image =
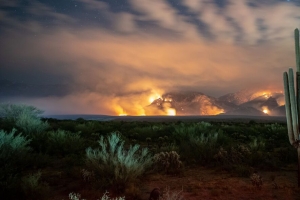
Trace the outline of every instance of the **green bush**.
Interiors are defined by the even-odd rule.
[[[188,139],[192,136],[200,136],[201,138],[201,135],[206,134],[206,135],[212,132],[215,132],[216,130],[215,126],[207,122],[199,122],[197,123],[181,123],[177,125],[174,125],[174,130],[173,135],[176,141],[179,142],[183,140]]]
[[[28,113],[32,118],[36,118],[41,114],[44,112],[40,110],[33,106],[23,105],[24,104],[19,105],[13,104],[0,104],[0,117],[3,118],[4,118],[8,121],[16,122],[20,115],[25,112],[26,113]]]
[[[16,127],[18,127],[24,134],[29,135],[39,134],[49,128],[49,126],[47,122],[44,122],[39,119],[41,118],[38,118],[32,117],[30,113],[24,112],[22,113],[21,113],[15,123]]]
[[[88,121],[84,123],[80,123],[75,126],[75,132],[81,132],[82,134],[83,135],[89,137],[98,130],[100,126],[98,122],[94,121]]]
[[[223,147],[220,147],[218,153],[214,155],[214,158],[218,165],[221,169],[236,173],[236,174],[241,175],[243,170],[241,169],[247,169],[249,168],[248,164],[249,162],[248,158],[252,155],[248,147],[242,144],[238,145],[232,146],[229,148],[224,149]]]
[[[214,155],[217,154],[219,147],[223,145],[226,146],[228,141],[230,141],[223,133],[221,130],[217,131],[211,129],[211,132],[192,134],[188,134],[186,139],[181,141],[179,145],[180,153],[181,156],[182,154],[182,159],[186,161],[188,163],[198,163],[208,165],[212,164],[215,159],[214,160]],[[192,152],[194,153],[189,153]]]
[[[145,171],[152,163],[152,157],[148,153],[148,149],[146,148],[142,149],[139,153],[139,145],[130,146],[130,147],[127,151],[124,147],[124,141],[120,139],[121,137],[118,133],[113,133],[105,139],[102,135],[99,141],[100,149],[94,150],[90,147],[86,149],[86,160],[87,168],[95,174],[96,179],[102,180],[109,185],[113,186],[117,186],[122,189],[123,189],[126,183],[133,181],[138,177],[142,175]]]
[[[152,138],[160,136],[159,135],[158,130],[155,130],[151,127],[153,126],[149,126],[141,127],[137,126],[128,131],[127,132],[126,130],[127,134],[123,134],[128,138],[131,139],[135,139],[139,141],[143,141],[144,139],[148,137]]]
[[[9,195],[13,194],[13,191],[18,187],[19,177],[20,179],[20,174],[24,168],[28,165],[27,160],[29,153],[30,149],[28,146],[30,140],[20,134],[19,135],[15,135],[16,130],[14,128],[10,133],[0,130],[0,196],[5,195]]]
[[[64,156],[68,154],[79,154],[84,151],[85,147],[84,144],[84,140],[85,139],[81,138],[79,131],[78,133],[73,133],[66,131],[62,130],[58,130],[56,131],[52,131],[47,133],[48,138],[47,139],[47,153],[51,155],[55,155]]]
[[[265,150],[265,143],[264,139],[260,138],[253,138],[253,140],[248,144],[250,148],[251,153],[252,152],[263,151]]]
[[[48,185],[40,180],[42,174],[39,170],[37,173],[29,174],[23,177],[22,180],[21,186],[25,195],[27,199],[30,199],[35,200],[33,199],[39,200],[45,198],[48,194],[49,196],[50,189]]]
[[[42,122],[39,116],[39,115],[43,113],[44,112],[32,106],[24,105],[5,104],[1,104],[0,107],[0,117],[3,118],[4,122],[10,125],[12,127],[10,128],[16,127],[21,130],[24,134],[28,135],[33,134],[40,133],[47,129],[49,126],[47,122]]]
[[[43,133],[35,134],[30,135],[30,137],[31,141],[30,146],[34,152],[39,154],[43,154],[47,153],[48,148],[49,144],[49,132],[41,132]]]

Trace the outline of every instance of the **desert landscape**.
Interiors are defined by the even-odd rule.
[[[183,0],[179,1],[163,0],[82,0],[60,1],[33,0],[29,1],[9,0],[0,3],[0,199],[11,200],[211,200],[300,200],[300,47],[298,26],[300,22],[300,0],[262,0],[258,1],[240,0]]]
[[[297,151],[289,143],[286,121],[285,117],[259,116],[148,116],[101,116],[101,121],[97,120],[100,116],[90,116],[84,115],[80,118],[74,119],[60,119],[39,117],[40,110],[32,106],[7,104],[1,107],[2,115],[0,126],[2,142],[1,151],[1,195],[11,199],[43,199],[47,200],[78,199],[101,199],[109,198],[145,200],[149,198],[152,190],[159,187],[160,199],[263,199],[299,199],[299,190],[297,180]],[[60,116],[68,118],[73,116]]]

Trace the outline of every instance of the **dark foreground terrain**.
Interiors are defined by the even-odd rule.
[[[214,116],[210,116],[142,117],[122,117],[102,116],[100,121],[98,116],[76,116],[76,119],[67,119],[43,118],[40,123],[34,122],[34,126],[29,126],[28,121],[21,126],[17,123],[4,118],[0,120],[0,128],[2,135],[13,143],[16,139],[21,140],[18,136],[24,137],[23,144],[13,151],[8,146],[2,145],[0,155],[5,161],[0,169],[1,195],[11,199],[39,199],[52,200],[71,199],[68,194],[72,193],[81,194],[81,199],[99,200],[107,190],[111,197],[123,196],[127,199],[147,200],[153,188],[160,188],[165,199],[218,199],[299,199],[299,190],[297,186],[297,157],[296,150],[289,144],[285,117]],[[148,153],[143,156],[141,151],[148,148]],[[135,145],[138,151],[131,152]],[[11,137],[12,132],[15,138]],[[12,131],[14,127],[18,128]]]

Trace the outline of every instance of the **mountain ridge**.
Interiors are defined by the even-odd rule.
[[[284,116],[286,111],[280,107],[282,107],[281,103],[283,98],[284,98],[283,93],[277,91],[265,90],[251,90],[242,90],[235,93],[231,93],[221,96],[218,98],[207,95],[201,92],[192,91],[176,92],[172,92],[163,94],[160,98],[154,100],[151,104],[146,107],[146,112],[150,110],[157,110],[162,112],[166,112],[170,109],[176,110],[176,115],[236,115],[271,116]]]

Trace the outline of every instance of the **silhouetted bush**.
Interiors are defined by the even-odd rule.
[[[21,186],[25,195],[26,198],[28,199],[35,200],[39,200],[44,199],[49,195],[50,189],[47,183],[41,181],[41,175],[42,175],[41,171],[38,171],[38,172],[30,174],[27,175],[22,177],[21,184]]]
[[[34,134],[38,134],[46,130],[49,126],[47,122],[43,122],[40,118],[39,115],[43,113],[44,112],[40,110],[33,106],[24,105],[6,104],[1,104],[0,107],[0,115],[3,119],[4,123],[8,123],[12,126],[11,128],[15,127],[25,134],[26,135]]]
[[[98,180],[102,180],[104,184],[113,185],[119,188],[123,189],[126,183],[133,181],[138,177],[142,175],[152,163],[152,157],[148,153],[147,148],[142,149],[139,153],[139,145],[130,146],[130,147],[127,151],[124,147],[124,141],[120,139],[121,137],[118,133],[113,133],[105,139],[102,135],[99,141],[100,149],[86,148],[86,162],[88,170],[93,172]]]
[[[59,130],[55,131],[47,132],[47,153],[51,155],[66,156],[64,155],[71,154],[79,154],[84,151],[85,147],[84,143],[84,139],[82,138],[81,137],[79,132],[75,133],[74,133],[67,131],[62,130]]]
[[[8,197],[16,194],[13,194],[20,189],[19,185],[21,173],[23,170],[30,163],[27,163],[27,159],[29,155],[30,148],[28,146],[30,140],[20,134],[15,135],[16,130],[14,128],[10,133],[0,130],[0,196],[4,197],[4,196]]]

